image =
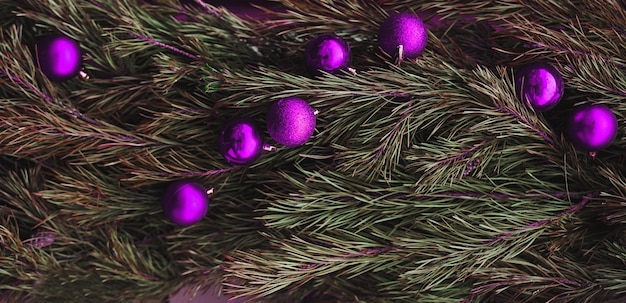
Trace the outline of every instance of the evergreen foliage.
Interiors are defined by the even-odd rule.
[[[244,19],[219,6],[182,6],[179,1],[99,0],[0,0],[0,302],[140,302],[163,299],[186,284],[197,290],[220,284],[224,292],[265,302],[312,302],[321,297],[337,302],[622,302],[626,296],[626,140],[624,133],[626,82],[626,12],[619,0],[282,0],[285,11],[266,10],[267,20]],[[223,161],[216,144],[221,125],[233,117],[248,116],[263,124],[270,101],[298,95],[319,111],[316,133],[307,144],[292,149],[279,146],[248,167],[234,167]],[[619,119],[620,131],[613,144],[593,157],[574,149],[563,136],[564,120],[574,105],[592,101],[609,106]],[[377,48],[377,27],[393,11],[414,11],[429,25],[429,43],[417,60],[398,63]],[[567,85],[564,98],[554,110],[538,114],[517,99],[512,75],[520,65],[539,61],[551,63],[562,73]],[[39,70],[32,49],[38,38],[51,33],[62,33],[79,41],[84,52],[85,72],[91,77],[53,84]],[[208,216],[201,222],[183,229],[164,219],[159,200],[167,182],[189,177],[215,189]],[[332,31],[350,43],[356,72],[312,78],[305,73],[303,54],[307,40]]]

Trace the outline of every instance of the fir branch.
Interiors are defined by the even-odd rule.
[[[139,5],[133,0],[107,1],[31,0],[0,2],[3,29],[0,35],[0,108],[0,152],[36,162],[0,161],[1,184],[0,279],[6,300],[21,299],[27,293],[45,302],[112,302],[160,299],[187,283],[195,290],[222,282],[227,293],[250,295],[266,302],[297,302],[316,290],[346,302],[457,302],[467,299],[494,302],[532,301],[617,302],[622,298],[625,250],[622,227],[625,186],[622,137],[592,160],[575,151],[560,133],[567,105],[590,99],[610,106],[622,121],[624,89],[622,38],[626,17],[618,1],[585,0],[477,1],[282,1],[288,10],[268,13],[268,22],[243,20],[222,8],[182,9],[177,1],[162,1],[157,5]],[[262,123],[270,101],[299,95],[319,111],[317,132],[306,145],[267,154],[248,167],[228,167],[213,143],[222,122],[235,116],[250,116]],[[517,99],[509,70],[517,65],[537,61],[551,61],[563,75],[569,88],[557,111],[537,114]],[[78,40],[85,51],[85,71],[92,79],[52,83],[43,78],[26,46],[49,32],[60,32]],[[376,47],[378,26],[393,11],[414,11],[426,21],[430,43],[418,59],[396,67]],[[190,177],[215,189],[208,216],[196,225],[180,228],[165,220],[158,202],[165,182]],[[311,78],[304,73],[303,54],[306,41],[317,34],[335,32],[351,44],[356,72]],[[30,234],[36,229],[54,233],[54,240]],[[76,117],[85,116],[100,124]]]
[[[142,35],[130,34],[131,36],[132,37],[143,40],[155,45],[156,46],[162,47],[173,51],[178,53],[195,60],[199,60],[200,59],[198,56],[191,54],[187,52],[155,40],[155,39],[149,37],[143,36]]]
[[[626,75],[622,72],[622,68],[618,64],[604,60],[599,60],[590,55],[584,55],[580,56],[566,56],[564,61],[569,64],[561,66],[566,79],[571,80],[566,84],[575,88],[579,91],[602,95],[609,100],[613,99],[620,100],[626,97]],[[576,66],[576,68],[569,67]]]
[[[158,143],[161,139],[145,138],[140,137],[125,131],[121,131],[113,127],[108,133],[92,126],[80,127],[70,121],[64,121],[47,111],[34,107],[29,110],[36,119],[23,115],[15,110],[7,109],[2,123],[4,127],[0,132],[4,134],[2,150],[7,153],[32,157],[42,160],[57,155],[62,155],[67,158],[73,157],[78,164],[84,161],[84,153],[89,149],[109,150],[109,153],[102,153],[98,155],[98,160],[92,158],[93,163],[103,161],[117,161],[119,157],[115,150],[123,146],[141,147],[162,145],[167,142]],[[58,140],[64,138],[63,142]]]
[[[93,124],[96,126],[101,126],[103,125],[99,122],[90,118],[75,110],[70,108],[68,108],[64,105],[57,102],[49,96],[42,92],[32,85],[24,81],[13,75],[9,74],[5,74],[0,71],[0,75],[7,76],[16,84],[25,88],[42,97],[46,101],[65,109],[69,114],[75,117],[88,123]]]
[[[498,68],[498,76],[484,68],[479,67],[475,72],[478,82],[485,83],[504,84],[499,86],[494,90],[492,86],[488,88],[476,83],[469,83],[469,85],[478,91],[487,95],[493,100],[497,109],[512,115],[525,126],[532,129],[544,140],[553,146],[555,142],[548,134],[550,133],[549,129],[545,124],[540,122],[536,115],[517,100],[511,100],[510,96],[514,95],[512,85],[512,77],[502,68]],[[535,126],[541,124],[541,129]],[[530,116],[532,120],[526,118]]]
[[[558,219],[563,216],[571,214],[578,211],[582,208],[588,203],[588,199],[583,199],[583,200],[569,209],[558,214],[554,218],[537,221],[530,223],[524,226],[504,233],[493,238],[484,244],[490,245],[503,240],[507,238],[513,233],[533,228],[542,226],[550,223]]]
[[[507,300],[530,301],[537,299],[560,302],[573,301],[582,301],[591,299],[598,300],[611,300],[598,282],[593,279],[595,266],[587,266],[578,264],[569,256],[556,255],[546,256],[535,250],[529,249],[528,251],[516,259],[504,264],[499,264],[492,269],[486,269],[478,274],[478,277],[489,277],[488,281],[481,283],[472,289],[472,295],[463,302],[469,302],[479,298],[486,300],[491,299]],[[567,280],[566,276],[576,276],[577,280]],[[508,265],[508,269],[503,268]],[[517,284],[514,288],[512,284]]]
[[[263,36],[276,35],[280,37],[287,34],[287,27],[289,35],[293,35],[296,39],[305,35],[318,34],[324,32],[324,29],[331,28],[336,29],[333,31],[346,31],[355,32],[358,30],[370,31],[378,27],[380,20],[387,16],[387,12],[380,7],[377,2],[352,0],[342,1],[319,1],[305,0],[301,1],[288,0],[280,2],[285,8],[287,12],[274,12],[275,18],[264,21],[263,28],[258,28],[262,31],[258,33]]]
[[[623,36],[611,28],[597,28],[597,24],[591,25],[583,19],[579,18],[580,14],[575,18],[570,17],[565,19],[563,23],[559,23],[559,28],[551,28],[543,24],[539,24],[534,20],[529,20],[526,16],[516,15],[506,21],[508,30],[515,34],[517,38],[532,44],[536,48],[541,48],[550,50],[554,54],[566,54],[592,56],[601,60],[614,63],[623,66],[626,64],[620,57],[621,44],[612,41],[623,41]],[[597,10],[591,9],[584,12],[590,13]],[[609,45],[606,44],[607,41],[611,41]],[[602,44],[602,48],[597,46]]]
[[[252,253],[240,251],[231,256],[232,260],[225,267],[227,281],[228,291],[239,296],[247,296],[258,297],[270,295],[288,287],[292,284],[301,285],[310,281],[317,275],[327,275],[331,274],[340,277],[346,275],[349,280],[352,275],[356,276],[374,270],[378,267],[385,267],[390,266],[390,262],[395,262],[391,250],[381,254],[362,253],[371,249],[376,252],[381,251],[379,247],[362,249],[371,245],[363,236],[351,235],[355,242],[345,243],[345,247],[338,247],[333,242],[337,240],[330,236],[312,234],[313,241],[299,237],[275,242],[281,249],[287,258],[279,263],[280,268],[266,261],[262,257],[272,257],[272,253],[259,251]],[[232,283],[239,279],[247,280],[251,283],[260,284],[261,287],[253,292],[248,292],[239,285]],[[272,279],[272,283],[266,283],[269,272],[275,272],[282,278]],[[309,266],[312,259],[317,261],[318,266]],[[344,233],[345,238],[350,233]]]

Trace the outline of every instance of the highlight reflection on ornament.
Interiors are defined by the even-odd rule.
[[[570,141],[575,147],[584,151],[596,152],[609,146],[617,136],[618,128],[617,118],[607,106],[600,104],[586,104],[575,109],[568,121],[567,128],[567,134]]]
[[[247,165],[253,162],[260,157],[264,150],[264,144],[263,135],[258,125],[254,120],[247,118],[237,118],[228,122],[223,126],[219,136],[219,146],[220,152],[228,162],[237,165]]]
[[[82,66],[82,53],[78,42],[64,35],[52,35],[42,38],[37,44],[35,49],[38,64],[43,73],[52,81],[59,82],[68,80],[78,75]]]
[[[311,75],[321,75],[321,71],[325,71],[331,73],[335,73],[348,68],[351,61],[351,51],[347,42],[340,37],[334,34],[322,34],[311,40],[307,45],[305,52],[305,61],[307,69]]]
[[[201,221],[206,215],[208,211],[210,195],[212,194],[213,189],[208,190],[199,183],[189,180],[180,180],[170,184],[167,188],[162,199],[162,206],[166,217],[179,226],[189,226]]]
[[[538,112],[543,112],[551,109],[557,105],[561,99],[564,93],[564,80],[558,71],[549,64],[539,62],[529,64],[521,68],[516,74],[516,87],[518,98],[530,105]]]

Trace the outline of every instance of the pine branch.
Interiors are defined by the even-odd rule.
[[[625,180],[622,136],[594,159],[576,151],[563,135],[562,125],[571,105],[590,100],[608,105],[622,123],[624,85],[622,49],[625,14],[618,1],[442,1],[282,1],[287,11],[271,12],[268,21],[242,20],[227,10],[209,5],[197,8],[169,0],[150,5],[134,1],[0,1],[0,150],[6,157],[0,164],[0,289],[5,300],[35,299],[48,302],[112,302],[161,299],[188,283],[194,291],[221,283],[225,292],[269,302],[297,302],[320,295],[342,302],[619,302],[624,292],[623,269],[626,252],[623,235]],[[316,133],[305,145],[267,153],[249,167],[230,167],[222,158],[214,143],[223,123],[236,116],[252,117],[262,125],[269,103],[288,96],[301,96],[319,111]],[[564,76],[568,89],[558,108],[546,113],[535,112],[517,99],[511,73],[518,65],[537,61],[551,62]],[[395,65],[377,47],[378,26],[393,11],[415,11],[427,23],[430,43],[418,59]],[[41,36],[58,31],[79,41],[85,53],[85,72],[91,77],[54,84],[41,74],[29,49]],[[197,225],[181,228],[166,221],[159,203],[164,183],[188,177],[215,189],[209,214]],[[355,72],[311,78],[304,72],[303,55],[306,42],[318,34],[333,32],[350,42]]]

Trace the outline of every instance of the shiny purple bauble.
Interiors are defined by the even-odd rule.
[[[249,118],[236,118],[225,123],[219,135],[219,146],[220,152],[229,163],[236,165],[247,165],[253,162],[259,158],[263,152],[263,144],[264,146],[263,134],[257,123],[253,120]]]
[[[38,65],[41,70],[51,81],[58,82],[69,80],[79,74],[82,67],[82,53],[78,42],[64,35],[52,35],[42,38],[36,45],[36,54]]]
[[[414,14],[406,12],[390,15],[381,25],[378,34],[378,43],[381,49],[388,54],[392,55],[396,54],[399,46],[403,45],[403,58],[414,59],[423,51],[427,43],[428,37],[428,33],[425,25],[419,17]]]
[[[316,125],[316,120],[315,111],[305,100],[295,97],[288,97],[274,102],[269,108],[266,119],[267,129],[271,137],[277,142],[286,146],[298,146],[307,142],[314,132]]]
[[[180,226],[188,226],[197,223],[203,219],[208,212],[209,204],[209,197],[206,188],[199,183],[189,180],[180,180],[172,183],[168,186],[162,198],[162,206],[165,216],[174,223]]]
[[[524,66],[516,73],[515,78],[516,91],[519,99],[533,107],[535,111],[540,112],[548,111],[557,105],[561,99],[564,93],[564,80],[558,71],[552,66],[546,63],[532,63]]]
[[[618,125],[617,118],[607,106],[600,104],[587,104],[575,108],[567,123],[566,130],[568,140],[577,148],[584,151],[592,152],[596,152],[610,146],[617,135],[618,129]]]
[[[309,73],[314,76],[319,76],[324,71],[334,74],[346,69],[349,67],[351,60],[351,51],[347,42],[340,37],[334,34],[322,34],[308,42],[305,52],[305,61],[306,67]]]

